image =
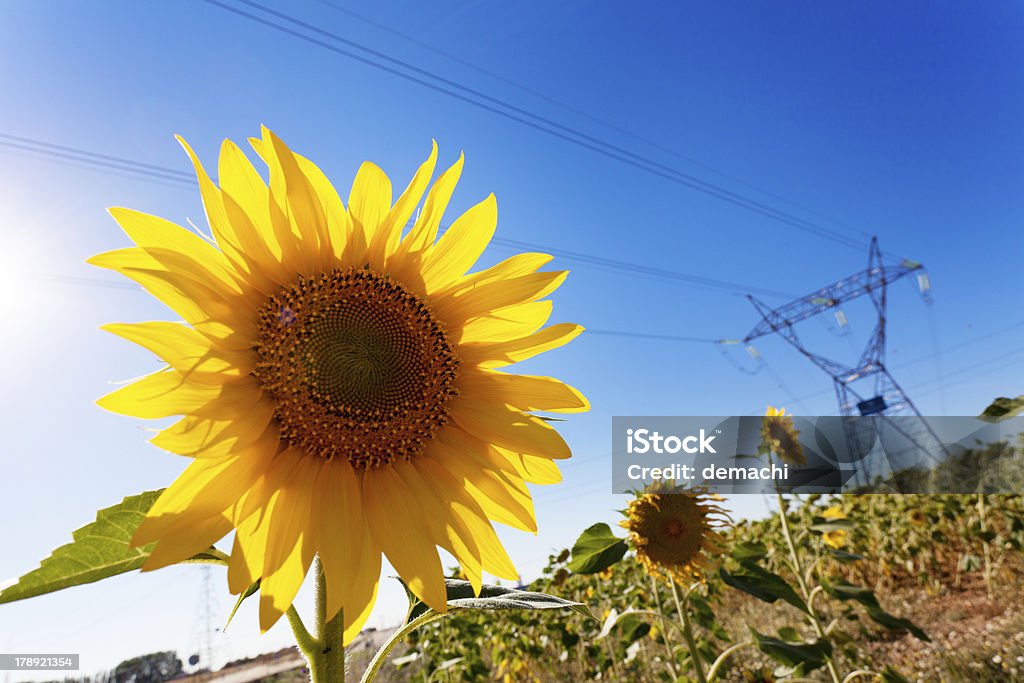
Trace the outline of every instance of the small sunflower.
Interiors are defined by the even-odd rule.
[[[762,420],[761,436],[764,444],[781,458],[784,463],[794,466],[804,466],[807,462],[801,445],[799,441],[799,431],[794,428],[792,417],[785,414],[785,409],[768,406],[766,413]]]
[[[716,504],[722,497],[694,491],[656,489],[652,492],[640,494],[629,503],[625,512],[627,518],[619,524],[628,531],[637,557],[649,575],[668,581],[687,582],[701,578],[701,571],[712,564],[708,554],[722,551],[722,545],[716,534],[716,529],[730,521],[726,511]]]
[[[923,526],[927,523],[928,519],[926,514],[922,510],[915,509],[910,512],[909,516],[909,520],[913,525],[918,526]]]
[[[832,520],[845,519],[846,515],[841,506],[837,505],[833,505],[822,512],[822,517],[827,520]]]
[[[847,531],[843,529],[835,529],[837,530],[828,531],[822,534],[822,539],[826,545],[834,549],[840,549],[847,544]]]
[[[134,546],[157,542],[143,569],[154,569],[186,559],[235,530],[228,575],[230,590],[237,595],[260,578],[260,625],[266,631],[289,608],[316,554],[326,575],[328,619],[344,608],[345,643],[357,634],[374,604],[383,552],[414,594],[438,612],[446,609],[445,585],[437,545],[451,552],[479,593],[482,570],[513,581],[518,575],[492,527],[492,520],[535,533],[536,523],[527,483],[550,484],[561,480],[555,460],[571,457],[564,439],[533,411],[578,412],[590,407],[576,389],[549,377],[508,374],[499,369],[568,343],[583,330],[573,323],[544,327],[553,305],[544,298],[560,285],[567,273],[539,271],[552,257],[535,253],[518,254],[487,269],[467,274],[494,234],[498,214],[493,194],[465,212],[438,238],[442,217],[463,168],[462,156],[429,187],[437,159],[437,145],[396,200],[386,173],[368,161],[357,172],[346,206],[322,171],[265,128],[251,144],[270,170],[268,185],[237,146],[226,140],[221,149],[216,187],[189,146],[179,138],[195,167],[212,240],[154,216],[119,207],[110,212],[137,246],[97,255],[89,261],[134,279],[185,321],[106,325],[106,329],[156,353],[167,366],[99,400],[100,407],[140,418],[183,417],[151,439],[161,449],[193,458],[183,473],[160,497],[134,535]],[[402,232],[426,193],[421,210],[407,234]]]

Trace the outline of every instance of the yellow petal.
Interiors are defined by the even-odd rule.
[[[276,403],[270,398],[262,397],[252,407],[233,418],[221,419],[187,416],[159,432],[150,442],[157,447],[186,457],[211,458],[222,457],[233,453],[247,446],[269,430],[278,439],[277,428],[270,424],[276,409]]]
[[[459,361],[466,365],[475,365],[485,368],[493,368],[505,366],[527,359],[544,352],[563,346],[576,337],[585,329],[581,326],[569,323],[561,323],[543,329],[533,334],[516,339],[504,341],[463,343],[459,347]]]
[[[100,328],[136,343],[154,353],[171,367],[189,378],[201,383],[222,384],[226,378],[235,378],[252,373],[256,357],[250,352],[217,348],[207,337],[184,325],[168,322],[146,322],[131,324],[107,324]]]
[[[517,477],[502,471],[492,465],[488,452],[475,449],[462,451],[450,450],[449,446],[434,442],[428,450],[428,456],[443,466],[454,476],[461,481],[490,519],[525,531],[536,532],[537,527],[531,496],[522,481],[516,482]]]
[[[359,567],[359,572],[353,582],[349,600],[355,607],[346,610],[344,616],[344,627],[343,642],[346,646],[353,642],[360,632],[371,614],[378,593],[381,562],[381,549],[373,544],[372,540],[363,544],[361,548],[361,555],[356,557],[355,561]],[[366,533],[366,538],[370,538],[370,534]],[[358,607],[363,604],[362,610]]]
[[[236,524],[236,531],[228,568],[228,584],[230,593],[237,595],[248,589],[261,576],[263,549],[265,547],[268,525],[260,525],[261,518],[255,514]],[[251,490],[239,500],[239,506],[243,505],[255,492]]]
[[[265,575],[265,563],[269,538],[270,522],[281,499],[282,483],[287,481],[299,464],[300,459],[290,450],[274,455],[257,480],[232,508],[231,512],[236,531],[235,543],[228,573],[229,589],[236,594],[244,590],[257,579]]]
[[[589,410],[590,405],[586,398],[576,389],[554,378],[540,376],[508,374],[492,370],[463,371],[458,381],[458,388],[467,398],[507,405],[521,411],[572,412],[583,412]]]
[[[264,139],[270,142],[284,177],[285,196],[283,205],[291,225],[291,232],[300,236],[302,253],[305,257],[304,261],[310,275],[323,271],[333,260],[327,222],[323,207],[314,189],[290,149],[272,132],[264,128]]]
[[[269,519],[265,523],[269,523],[260,593],[260,629],[265,632],[279,619],[292,603],[309,569],[315,550],[315,540],[311,532],[311,501],[322,463],[305,454],[301,456],[294,452],[285,452],[280,457],[295,457],[298,462],[291,475],[281,486],[278,500]]]
[[[470,274],[452,283],[444,292],[448,294],[454,294],[500,280],[504,280],[534,273],[551,261],[553,257],[547,254],[527,252],[514,255],[482,271]]]
[[[232,221],[221,192],[212,181],[191,146],[180,136],[174,136],[191,160],[196,174],[207,220],[214,238],[226,257],[234,264],[236,271],[245,274],[250,282],[259,282],[261,277],[251,266],[251,258],[257,255],[255,240],[249,239],[243,228]],[[226,173],[223,167],[220,172],[222,184],[228,179],[236,178],[232,173]]]
[[[195,383],[174,370],[164,370],[146,376],[98,400],[97,405],[112,412],[147,419],[151,419],[187,414],[204,415],[223,418],[233,416],[251,408],[262,395],[255,378],[249,377],[240,379],[235,382],[217,385]],[[217,415],[210,415],[214,406],[220,411]]]
[[[556,462],[545,458],[515,453],[496,447],[497,451],[503,455],[516,466],[519,476],[525,481],[531,483],[545,485],[555,484],[561,482],[563,478]]]
[[[212,277],[216,277],[223,286],[236,292],[241,292],[236,279],[237,272],[232,267],[222,252],[193,232],[164,219],[134,210],[121,207],[112,207],[107,210],[132,240],[141,248],[175,251],[187,257],[204,268]]]
[[[91,265],[114,270],[137,282],[199,331],[215,340],[222,348],[243,349],[250,348],[256,333],[251,305],[244,297],[215,289],[217,283],[210,277],[204,278],[199,266],[188,259],[166,250],[127,248],[104,253],[91,257],[88,261]],[[166,264],[176,261],[181,270],[170,271]],[[161,261],[156,260],[155,255],[159,250]]]
[[[324,261],[325,268],[335,268],[340,264],[351,232],[351,221],[337,190],[319,167],[310,160],[298,154],[293,155],[317,196],[322,207],[327,222],[326,233],[320,237],[326,246],[322,249],[322,257],[331,256]]]
[[[496,576],[511,580],[518,580],[518,573],[483,510],[472,497],[460,486],[460,482],[440,463],[428,458],[420,458],[414,463],[415,467],[423,482],[423,490],[441,496],[442,506],[442,514],[449,517],[456,533],[461,534],[467,543],[472,543],[480,554],[483,569]],[[474,584],[474,588],[479,595],[479,587]]]
[[[141,568],[142,571],[151,571],[184,561],[207,549],[230,532],[233,527],[228,517],[221,515],[192,523],[188,527],[163,536],[147,558]]]
[[[552,300],[542,300],[494,310],[485,315],[469,320],[462,326],[451,331],[457,343],[484,342],[493,342],[530,335],[544,325],[550,317],[553,306]]]
[[[427,160],[419,167],[409,184],[391,208],[388,214],[381,222],[377,231],[370,239],[369,252],[366,260],[372,264],[385,264],[397,248],[404,228],[423,195],[433,174],[437,157],[437,142],[432,140],[432,150]]]
[[[468,210],[455,220],[438,241],[425,255],[422,268],[423,276],[428,292],[440,289],[464,275],[476,262],[482,254],[493,236],[497,223],[497,206],[495,197],[492,193],[483,201]]]
[[[419,468],[408,462],[395,463],[394,468],[424,511],[424,520],[429,528],[434,543],[442,547],[452,554],[460,564],[462,570],[478,595],[482,585],[482,563],[481,552],[474,537],[455,510],[460,504],[451,497],[455,487],[442,488],[434,487],[426,482],[420,472]],[[426,459],[419,457],[421,463]],[[444,497],[439,496],[444,491]]]
[[[295,274],[303,273],[313,275],[312,261],[304,249],[308,244],[303,243],[302,235],[294,230],[286,211],[287,194],[284,172],[276,154],[273,145],[267,137],[268,130],[261,126],[263,139],[249,138],[249,143],[269,168],[269,199],[267,207],[270,228],[281,253],[280,258],[283,272],[294,278]]]
[[[367,255],[366,248],[373,240],[381,223],[391,210],[392,194],[391,182],[383,170],[371,162],[365,161],[360,167],[354,180],[349,197],[349,210],[352,222],[352,239],[346,254],[346,265],[361,266],[366,262]],[[379,268],[384,264],[374,262],[372,266]]]
[[[464,290],[453,296],[437,297],[433,306],[437,315],[448,323],[449,327],[454,328],[475,317],[490,316],[496,310],[541,299],[559,287],[567,275],[568,271],[546,272],[546,271],[484,284],[469,290]]]
[[[327,581],[327,619],[333,618],[344,605],[360,612],[362,607],[352,595],[352,587],[359,569],[354,559],[361,557],[362,546],[370,541],[365,522],[359,486],[355,473],[347,461],[340,457],[327,463],[318,484],[314,502],[314,523],[317,527],[318,551]]]
[[[565,459],[571,457],[571,451],[558,432],[542,419],[500,406],[469,401],[460,396],[451,403],[451,414],[456,423],[471,434],[513,451],[553,459]]]
[[[423,510],[390,464],[368,470],[364,473],[362,494],[370,530],[397,572],[412,592],[431,608],[442,613],[447,611],[446,590],[440,560],[435,546],[422,531]]]
[[[397,253],[403,257],[425,251],[435,240],[443,215],[461,175],[465,157],[461,153],[459,159],[441,175],[431,188],[424,203],[423,209],[409,233],[399,246]]]
[[[222,247],[230,257],[245,264],[245,269],[251,274],[250,282],[266,295],[273,294],[271,283],[283,284],[289,277],[282,270],[282,253],[270,222],[269,205],[270,201],[269,190],[262,178],[239,147],[228,139],[222,143],[219,161],[219,176],[223,206],[230,230]]]

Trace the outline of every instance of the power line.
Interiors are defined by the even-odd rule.
[[[474,62],[442,49],[391,27],[329,0],[317,0],[323,5],[335,11],[399,38],[409,43],[541,100],[621,135],[693,165],[787,205],[823,219],[837,226],[868,236],[867,234],[842,221],[814,210],[706,163],[696,158],[678,151],[652,138],[640,135],[622,126],[598,116],[587,110],[577,107],[481,66]]]
[[[860,250],[864,244],[841,233],[773,207],[654,160],[529,111],[358,43],[250,0],[237,0],[242,4],[363,53],[358,55],[352,51],[217,0],[203,0],[209,4],[291,36],[477,107],[678,184],[850,248]],[[375,60],[384,60],[396,66],[390,66]]]
[[[615,272],[626,273],[685,284],[706,289],[742,294],[753,292],[768,296],[791,297],[790,293],[676,271],[648,266],[565,249],[561,249],[533,243],[495,237],[491,243],[507,248],[539,250],[564,259]],[[40,155],[57,159],[66,159],[103,169],[112,169],[144,178],[177,183],[184,187],[194,187],[196,183],[194,177],[186,173],[165,167],[112,156],[40,140],[0,133],[0,148],[6,147],[29,151]]]
[[[585,332],[589,335],[611,336],[635,338],[676,342],[685,342],[706,343],[719,344],[720,340],[709,338],[705,338],[682,336],[655,334],[602,329],[594,329],[588,328]]]

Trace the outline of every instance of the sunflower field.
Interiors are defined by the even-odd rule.
[[[414,633],[408,652],[394,659],[393,680],[426,681],[709,681],[1002,681],[1024,680],[1024,555],[1024,500],[1011,495],[812,496],[784,500],[785,514],[713,528],[685,525],[699,535],[701,568],[691,573],[692,583],[666,581],[646,549],[601,523],[584,531],[575,547],[551,555],[543,576],[526,589],[556,594],[591,606],[597,620],[568,613],[509,612],[509,618],[495,619],[483,612],[465,612]],[[708,517],[693,504],[675,507],[683,524]]]

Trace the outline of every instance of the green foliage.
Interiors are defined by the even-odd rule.
[[[111,677],[112,683],[160,683],[179,677],[183,670],[183,664],[174,651],[164,651],[140,656],[121,662],[113,671]]]
[[[588,528],[580,535],[572,549],[572,559],[567,566],[569,570],[578,574],[594,574],[605,570],[622,559],[628,549],[626,541],[615,536],[608,525],[604,523],[597,523]]]
[[[242,594],[240,594],[225,623],[224,627],[225,631],[230,624],[241,605],[244,601],[256,593],[259,589],[261,582],[258,578],[254,583],[249,586]]]
[[[982,412],[979,418],[988,421],[995,422],[1018,415],[1024,410],[1024,394],[1015,398],[1001,397],[994,399],[992,403]]]
[[[825,666],[827,660],[832,654],[832,648],[829,642],[825,640],[820,640],[810,643],[794,643],[762,635],[753,629],[749,629],[758,649],[774,659],[796,671],[806,673]]]
[[[780,576],[750,562],[743,562],[735,572],[729,572],[723,566],[719,571],[722,580],[728,585],[766,602],[771,603],[781,599],[802,611],[806,611],[805,603],[791,586]]]
[[[470,582],[452,578],[445,579],[447,604],[450,613],[462,610],[535,610],[568,609],[590,619],[597,619],[587,606],[582,603],[563,599],[542,592],[526,591],[514,588],[483,584],[480,595],[476,596]],[[406,588],[407,595],[410,599],[410,606],[406,622],[408,624],[430,611],[429,607],[417,598]]]
[[[95,521],[72,533],[73,542],[58,548],[34,570],[24,575],[15,583],[0,591],[0,603],[12,602],[107,578],[140,568],[156,544],[135,548],[128,547],[131,537],[162,490],[156,490],[125,498],[121,503],[99,511]],[[197,561],[221,562],[227,557],[214,548],[193,558]]]

